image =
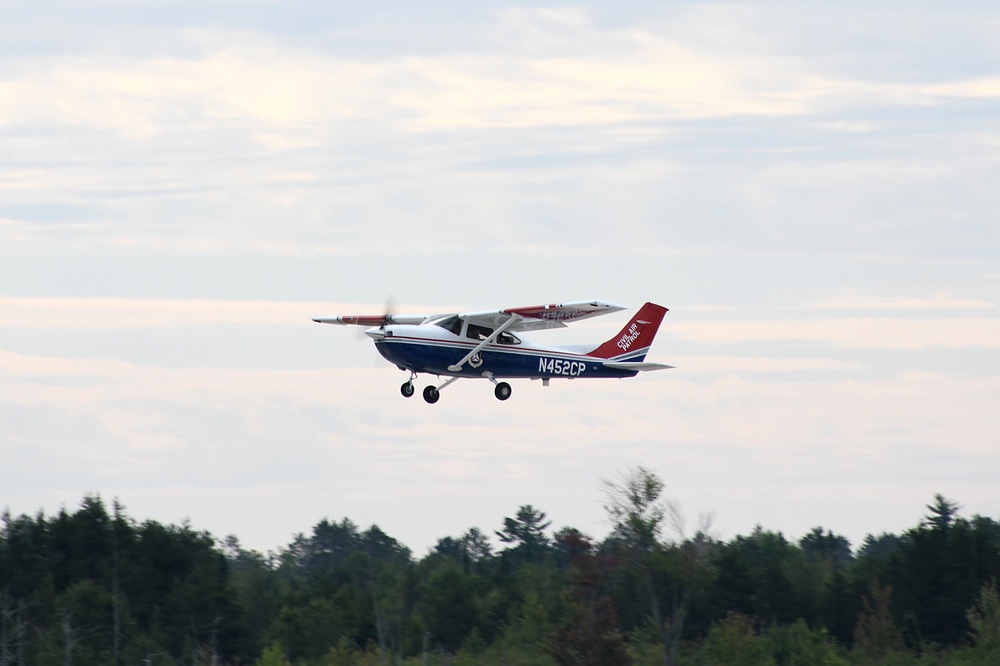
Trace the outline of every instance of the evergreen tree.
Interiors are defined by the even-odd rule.
[[[420,609],[432,646],[438,646],[452,653],[458,650],[477,623],[477,609],[470,579],[458,563],[451,560],[443,560],[433,569],[421,584],[419,589]]]
[[[823,563],[831,569],[842,567],[853,560],[850,543],[845,537],[824,530],[820,527],[816,527],[799,540],[799,545],[807,559],[814,562]]]
[[[847,578],[840,570],[836,568],[824,586],[821,610],[821,621],[834,639],[843,646],[849,646],[853,638],[853,628],[856,624],[858,610],[854,595]]]
[[[947,532],[958,514],[960,507],[957,503],[947,499],[940,494],[936,494],[934,503],[925,507],[930,511],[930,515],[925,517],[922,526],[943,532]]]
[[[684,539],[679,514],[662,499],[663,482],[643,468],[605,487],[608,513],[616,522],[599,549],[575,528],[562,528],[551,543],[546,514],[526,504],[497,533],[508,547],[496,558],[484,533],[473,528],[415,561],[407,548],[374,525],[364,531],[347,519],[323,522],[276,554],[265,556],[243,549],[234,536],[221,541],[190,526],[133,521],[117,501],[108,509],[97,495],[86,495],[76,509],[63,509],[52,516],[2,516],[0,527],[0,666],[50,665],[107,666],[147,663],[220,664],[294,663],[298,666],[508,663],[543,666],[565,663],[808,664],[841,664],[834,641],[849,649],[852,663],[917,663],[908,646],[921,650],[921,663],[1000,664],[1000,603],[994,581],[1000,577],[1000,524],[986,516],[961,517],[957,504],[938,495],[916,527],[900,535],[868,536],[852,559],[845,539],[818,527],[795,543],[761,527],[722,544],[702,535]],[[672,523],[678,539],[663,538]]]
[[[545,535],[545,531],[551,525],[551,521],[546,521],[546,514],[529,505],[524,505],[519,508],[515,518],[505,517],[503,529],[494,533],[505,544],[515,544],[505,552],[505,556],[519,564],[525,562],[540,562],[545,557],[550,545],[548,539]]]
[[[907,539],[892,557],[891,564],[885,571],[885,581],[893,587],[897,604],[912,621],[905,626],[914,641],[928,641],[944,645],[956,645],[969,633],[966,612],[974,603],[983,584],[1000,575],[1000,525],[991,519],[979,517],[969,520],[955,515],[956,504],[938,495],[930,516],[917,527],[907,532]]]

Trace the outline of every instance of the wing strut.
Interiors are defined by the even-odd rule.
[[[476,354],[488,345],[495,341],[499,335],[516,322],[522,320],[521,316],[515,314],[493,331],[494,332],[481,342],[475,347],[462,359],[458,363],[448,366],[449,372],[459,372],[464,365]]]

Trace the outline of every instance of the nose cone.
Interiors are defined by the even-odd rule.
[[[385,332],[383,328],[379,327],[375,327],[366,330],[365,334],[372,338],[376,342],[382,341],[385,336]]]

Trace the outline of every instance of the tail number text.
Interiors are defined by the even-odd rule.
[[[582,375],[586,368],[586,363],[582,362],[557,359],[551,359],[539,358],[539,372],[552,375],[556,375],[576,377]]]

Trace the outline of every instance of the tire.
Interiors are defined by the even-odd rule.
[[[495,390],[495,395],[497,399],[502,401],[507,400],[510,396],[512,392],[511,386],[505,382],[501,382],[496,385]]]
[[[440,394],[437,388],[433,386],[427,386],[423,392],[423,397],[426,402],[430,404],[434,404],[439,400]]]

